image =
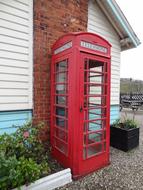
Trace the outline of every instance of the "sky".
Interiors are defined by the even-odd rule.
[[[138,37],[140,39],[141,43],[137,48],[134,48],[130,50],[124,51],[121,54],[121,68],[120,77],[123,78],[130,78],[138,80],[143,80],[143,0],[116,0],[116,1],[120,7],[127,19],[132,27],[134,31]]]

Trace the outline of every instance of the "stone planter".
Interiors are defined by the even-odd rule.
[[[52,174],[46,177],[40,179],[36,181],[28,186],[25,185],[20,188],[22,190],[52,190],[56,188],[60,187],[71,182],[72,182],[71,174],[71,170],[69,168],[64,170],[63,170],[59,172]],[[14,190],[18,190],[18,188],[14,188],[16,189],[12,189]]]
[[[133,128],[128,130],[124,129],[111,126],[110,129],[110,144],[111,146],[121,150],[125,151],[125,152],[134,148],[138,146],[139,144],[139,128]]]

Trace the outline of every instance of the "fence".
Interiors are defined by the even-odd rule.
[[[120,96],[120,110],[125,107],[130,108],[133,110],[137,110],[141,107],[143,106],[143,93],[135,93],[125,94],[121,93]]]

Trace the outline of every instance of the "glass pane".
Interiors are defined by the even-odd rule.
[[[56,63],[56,72],[59,72],[67,70],[67,60],[64,60],[58,63]]]
[[[85,136],[84,139],[84,144],[87,145],[99,142],[103,141],[102,140],[102,136],[103,138],[102,132],[98,132],[98,133],[87,134],[83,136]]]
[[[67,104],[67,100],[66,96],[56,96],[56,104],[62,105],[66,105]]]
[[[87,156],[89,157],[98,153],[102,152],[102,144],[97,144],[93,146],[87,148]]]
[[[56,85],[56,94],[66,94],[66,86],[67,85],[63,84],[58,85],[60,84]]]
[[[65,72],[61,73],[57,73],[56,76],[56,83],[62,83],[67,81],[67,73]]]
[[[56,117],[56,125],[60,127],[66,127],[66,121],[62,118]]]
[[[66,132],[61,130],[58,128],[56,128],[55,131],[56,138],[57,136],[58,138],[63,140],[63,141],[67,142],[67,133]]]
[[[66,108],[62,107],[58,107],[57,105],[56,110],[56,115],[62,116],[67,118],[68,113]]]
[[[89,104],[91,104],[102,105],[103,100],[102,97],[89,97]],[[104,103],[104,105],[105,105],[105,104]]]
[[[85,122],[84,126],[85,132],[92,131],[97,131],[102,129],[103,127],[103,125],[104,121],[100,120],[96,120],[98,121],[91,121]]]
[[[57,105],[56,110],[56,115],[63,116],[65,116],[65,108],[59,107]]]
[[[100,120],[96,120],[98,121],[93,121],[89,122],[89,131],[93,131],[102,129],[102,121]]]
[[[97,145],[90,146],[86,148],[84,148],[83,155],[84,159],[89,158],[87,157],[96,156],[94,155],[98,154],[102,152],[102,144],[95,144]]]
[[[98,72],[102,72],[102,69],[101,71],[97,71],[100,69],[95,68],[97,69],[93,68],[91,70],[90,68],[89,77],[90,80],[89,81],[93,83],[100,83],[98,84],[102,83],[102,80],[103,74],[99,74]],[[94,69],[94,70],[93,71],[93,69]],[[97,72],[97,73],[96,74],[96,72]]]
[[[56,147],[62,152],[65,154],[67,154],[67,145],[59,140],[57,139],[55,139],[55,147]]]
[[[89,119],[91,120],[95,119],[93,120],[101,118],[101,109],[99,110],[100,109],[96,110],[97,109],[93,110],[90,110],[89,113]]]
[[[84,107],[87,108],[85,107],[99,106],[105,106],[106,104],[106,98],[104,97],[85,97],[84,100]]]
[[[102,90],[102,86],[98,86],[92,85],[89,87],[90,93],[90,95],[95,95],[93,94],[100,95]]]
[[[94,143],[95,142],[101,142],[102,140],[102,132],[100,132],[91,134],[88,135],[90,142]]]
[[[88,116],[89,114],[89,120],[101,119],[99,118],[104,117],[106,116],[106,109],[104,108],[98,109],[97,110],[95,106],[95,110],[93,107],[91,110],[89,108],[88,114],[89,112]]]

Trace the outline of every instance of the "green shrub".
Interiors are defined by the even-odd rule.
[[[1,154],[0,157],[0,189],[6,190],[9,189],[16,187],[20,187],[20,185],[25,184],[23,183],[27,184],[36,180],[40,177],[40,165],[39,165],[34,161],[31,158],[27,159],[23,157],[17,159],[16,156],[9,157],[7,160],[4,155]]]
[[[42,129],[43,125],[39,125],[35,127],[34,126],[33,127],[31,122],[30,122],[20,127],[16,132],[11,135],[6,134],[0,135],[0,189],[4,190],[11,189],[17,187],[19,187],[24,184],[28,184],[36,180],[41,177],[46,176],[50,170],[48,163],[48,154],[45,148],[45,144],[42,143],[39,137],[39,133]]]
[[[133,128],[137,128],[138,127],[136,122],[135,121],[130,119],[126,119],[124,122],[125,128],[129,128],[129,129]]]
[[[136,122],[137,121],[135,121],[131,119],[125,119],[122,121],[119,119],[117,119],[113,124],[112,126],[120,128],[128,129],[137,128],[138,126]]]
[[[115,127],[120,127],[120,123],[121,123],[120,119],[116,119],[113,123],[112,126]]]

